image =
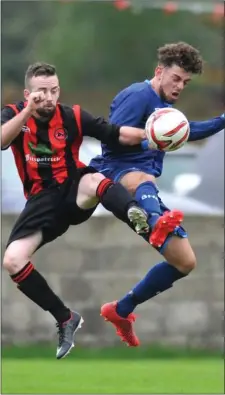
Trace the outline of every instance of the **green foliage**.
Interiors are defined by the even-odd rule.
[[[84,107],[97,114],[103,114],[107,117],[109,104],[117,91],[135,81],[139,81],[151,77],[157,60],[156,56],[157,48],[167,42],[184,40],[199,48],[207,62],[207,68],[210,72],[205,73],[202,77],[195,79],[182,97],[179,105],[191,116],[197,118],[217,114],[221,95],[219,91],[222,83],[219,71],[223,63],[221,28],[211,24],[208,17],[196,15],[186,12],[181,12],[166,16],[161,10],[146,8],[136,14],[131,9],[120,11],[114,8],[112,3],[107,1],[80,2],[76,1],[16,1],[2,1],[2,61],[3,101],[8,102],[16,100],[20,94],[23,83],[24,72],[30,63],[40,60],[55,64],[59,74],[62,91],[61,99],[68,103],[78,102]],[[18,93],[14,88],[19,85]]]
[[[34,58],[31,55],[31,50],[34,46],[35,41],[43,28],[47,26],[49,13],[49,9],[51,6],[50,2],[41,2],[41,7],[38,1],[2,1],[1,5],[2,17],[2,80],[6,83],[17,83],[23,86],[23,79],[24,73],[29,63],[33,62]]]
[[[82,2],[71,2],[63,4],[59,3],[54,7],[55,23],[51,28],[47,28],[39,38],[36,52],[42,58],[48,57],[50,61],[56,64],[61,73],[62,84],[65,89],[69,89],[72,85],[77,88],[82,87],[100,88],[105,85],[109,87],[116,86],[121,87],[132,81],[142,79],[150,75],[156,63],[156,52],[158,47],[166,42],[182,40],[189,42],[201,49],[203,55],[209,63],[219,62],[220,44],[218,37],[218,32],[211,29],[204,25],[198,16],[185,12],[168,16],[160,10],[147,9],[137,14],[129,10],[121,12],[113,8],[112,4],[103,2],[93,2],[82,4]],[[208,48],[214,48],[213,52]],[[48,46],[45,45],[48,40]]]
[[[4,81],[13,81],[22,83],[24,71],[29,63],[38,60],[42,60],[56,64],[61,78],[62,87],[67,90],[81,87],[85,88],[100,89],[104,87],[121,87],[135,80],[143,79],[151,74],[156,63],[156,52],[158,47],[166,42],[182,40],[187,41],[200,48],[204,56],[211,65],[218,64],[222,55],[219,29],[210,28],[205,22],[203,18],[187,12],[181,12],[168,16],[160,10],[144,9],[139,13],[134,13],[129,9],[120,12],[114,8],[111,2],[97,2],[29,1],[3,1],[2,6],[2,51],[3,55],[2,68]]]

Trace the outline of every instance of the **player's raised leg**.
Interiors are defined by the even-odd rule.
[[[74,342],[73,336],[75,332],[81,325],[83,320],[81,316],[76,312],[71,311],[52,290],[43,276],[39,273],[31,262],[31,258],[34,252],[35,252],[42,242],[42,232],[39,231],[31,235],[12,241],[8,246],[4,254],[3,263],[4,268],[8,271],[11,278],[16,284],[18,289],[26,296],[44,310],[50,312],[57,322],[59,337],[59,341],[57,349],[57,360],[67,355],[73,346]]]
[[[100,173],[95,173],[91,174],[87,174],[82,177],[79,184],[77,199],[77,205],[81,208],[86,209],[95,206],[100,201],[105,208],[113,213],[118,218],[126,222],[131,222],[134,228],[137,233],[145,233],[149,231],[149,227],[147,221],[148,217],[145,211],[138,205],[136,201],[124,187],[118,183],[116,183],[105,177]]]

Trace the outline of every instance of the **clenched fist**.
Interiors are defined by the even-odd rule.
[[[31,92],[29,96],[27,102],[27,111],[28,109],[31,113],[35,111],[40,107],[40,103],[41,103],[45,100],[45,96],[43,92]]]

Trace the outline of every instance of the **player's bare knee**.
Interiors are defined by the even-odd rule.
[[[164,254],[163,254],[166,259],[169,263],[175,267],[180,271],[185,274],[189,274],[191,271],[195,269],[197,263],[195,254],[187,238],[179,238],[175,236],[174,235],[170,241],[165,249]]]
[[[29,260],[29,258],[24,256],[21,256],[21,254],[19,254],[17,249],[12,245],[15,243],[11,243],[5,252],[3,260],[3,267],[11,274],[17,273],[18,272],[26,265]]]
[[[99,200],[97,196],[96,195],[97,189],[100,183],[104,178],[105,180],[105,176],[100,173],[90,173],[92,174],[87,174],[83,176],[79,184],[77,196],[76,200],[76,204],[82,209],[87,209],[92,208],[98,204]]]
[[[92,174],[91,175],[91,183],[94,193],[95,196],[96,194],[96,192],[99,185],[106,177],[103,174],[99,173],[94,173]]]
[[[183,269],[186,273],[190,273],[193,269],[194,270],[197,264],[196,256],[195,255],[193,251],[192,249],[183,261],[182,265]]]
[[[23,238],[14,241],[10,243],[5,252],[3,260],[3,266],[10,274],[14,274],[21,270],[30,260],[33,254],[41,243],[42,241],[42,233],[43,232],[39,231],[35,233]]]
[[[103,180],[107,178],[106,177],[100,173],[92,173],[94,174],[89,174],[89,183],[87,189],[87,196],[92,199],[95,198],[97,198],[97,191],[98,187]]]
[[[99,185],[102,180],[105,179],[105,176],[100,173],[91,173],[83,176],[80,181],[78,189],[78,195],[82,197],[89,198],[96,197],[96,192]]]
[[[197,263],[195,255],[192,251],[186,255],[182,257],[183,256],[178,256],[175,258],[171,259],[167,259],[167,260],[171,265],[175,267],[181,272],[184,274],[188,274],[193,270],[195,269]]]

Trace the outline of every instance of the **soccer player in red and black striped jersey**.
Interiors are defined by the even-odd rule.
[[[70,225],[76,225],[85,221],[91,216],[99,202],[121,220],[131,224],[138,233],[148,231],[147,214],[141,209],[122,185],[114,183],[91,167],[85,166],[79,159],[79,150],[83,136],[93,137],[115,148],[121,144],[133,145],[140,144],[145,137],[144,131],[140,129],[131,127],[111,125],[101,118],[95,118],[77,105],[71,107],[58,103],[60,89],[55,67],[44,63],[37,63],[28,67],[25,77],[24,101],[4,107],[1,114],[2,129],[1,138],[1,148],[5,149],[11,146],[20,178],[23,184],[27,202],[11,233],[4,256],[3,263],[19,290],[44,310],[49,312],[56,318],[59,334],[59,340],[56,356],[59,359],[66,356],[74,345],[74,335],[77,329],[81,327],[83,320],[80,314],[69,309],[51,289],[42,275],[38,272],[30,261],[31,257],[37,249],[66,232]]]

